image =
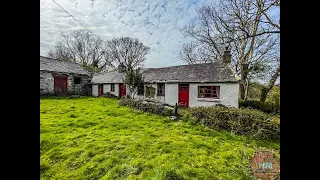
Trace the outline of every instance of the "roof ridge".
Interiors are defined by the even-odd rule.
[[[207,63],[203,63],[189,64],[180,65],[172,66],[163,67],[155,68],[146,68],[146,70],[153,69],[159,69],[168,68],[175,67],[190,66],[200,65],[211,64],[222,64],[220,62],[216,61],[214,62]],[[226,66],[222,66],[220,67],[224,67]]]
[[[50,58],[51,57],[41,56],[40,54],[40,57],[50,60],[52,60],[66,63],[74,64],[78,65],[82,67],[81,64],[80,64],[76,62],[65,61],[60,59]]]
[[[41,70],[56,69],[55,71],[60,71],[56,68],[59,66],[60,66],[59,68],[60,70],[64,69],[64,70],[68,69],[69,72],[71,67],[71,71],[77,71],[82,73],[80,74],[85,74],[89,75],[89,73],[81,64],[72,62],[65,61],[48,57],[42,56],[40,54],[40,71],[42,66],[44,69]]]

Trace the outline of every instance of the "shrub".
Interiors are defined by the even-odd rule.
[[[116,98],[118,97],[114,95],[109,92],[106,93],[105,94],[104,92],[103,97],[112,98]]]
[[[192,119],[193,123],[200,124],[204,125],[210,128],[217,130],[227,130],[239,135],[243,135],[259,139],[280,139],[280,120],[276,117],[262,112],[257,110],[243,109],[232,108],[220,107],[196,107],[192,108],[189,108],[186,113],[186,116]]]
[[[276,104],[278,103],[267,102],[263,102],[255,100],[240,100],[239,102],[239,106],[242,107],[256,109],[260,110],[267,113],[274,113],[272,114],[280,113],[280,103]]]
[[[123,98],[121,98],[119,102],[119,105],[122,106],[127,106],[133,108],[138,109],[142,111],[165,116],[170,116],[174,115],[174,108],[167,106],[166,107],[163,103],[155,101],[147,101],[139,99]]]

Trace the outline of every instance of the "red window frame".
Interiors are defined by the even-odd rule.
[[[115,92],[115,84],[110,84],[111,86],[110,90],[111,92]]]
[[[219,99],[220,97],[220,87],[218,86],[198,86],[198,98],[208,98]],[[204,92],[200,92],[200,91],[203,87]],[[209,90],[210,90],[210,92],[206,91]]]
[[[158,83],[157,86],[157,96],[164,96],[165,94],[165,83]]]

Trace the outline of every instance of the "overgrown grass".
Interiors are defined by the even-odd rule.
[[[172,122],[168,118],[144,113],[124,107],[119,107],[116,99],[82,97],[73,99],[67,98],[40,98],[40,179],[214,179],[254,179],[250,173],[249,163],[256,149],[270,149],[276,156],[280,158],[279,152],[280,146],[279,142],[263,141],[258,141],[226,132],[217,132],[201,126],[182,121]]]

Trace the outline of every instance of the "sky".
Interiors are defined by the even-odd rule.
[[[205,3],[213,1],[207,0],[54,0],[91,31],[103,40],[110,40],[117,37],[128,37],[137,38],[144,44],[150,47],[150,51],[146,58],[145,67],[165,67],[186,64],[178,58],[179,51],[182,44],[188,42],[180,30],[191,22],[196,16],[196,7]],[[60,33],[64,32],[68,33],[74,30],[83,29],[83,27],[65,12],[56,4],[51,0],[40,0],[40,55],[45,56],[49,50],[54,48],[55,43],[59,40]]]

